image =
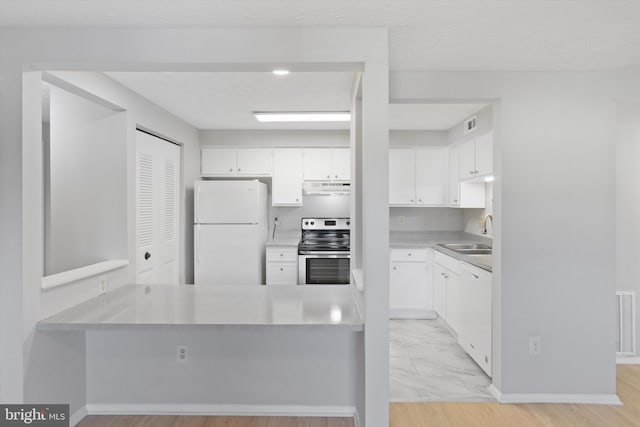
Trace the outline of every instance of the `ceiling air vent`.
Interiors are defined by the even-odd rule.
[[[477,129],[477,115],[475,115],[471,117],[464,121],[464,133],[465,135],[474,131]]]

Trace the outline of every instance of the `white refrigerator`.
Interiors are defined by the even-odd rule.
[[[265,255],[265,247],[268,235],[267,216],[267,185],[256,180],[232,181],[202,181],[194,182],[194,284],[199,285],[264,285]]]

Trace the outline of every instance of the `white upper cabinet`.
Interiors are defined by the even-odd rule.
[[[413,149],[389,149],[389,201],[391,205],[415,205],[415,154]]]
[[[448,202],[448,149],[441,147],[414,149],[390,149],[389,154],[389,205],[420,206],[446,206]]]
[[[224,176],[235,175],[236,163],[236,150],[232,148],[203,148],[201,151],[201,176]]]
[[[272,191],[272,206],[302,206],[303,160],[303,150],[299,149],[275,149],[273,152],[273,168]]]
[[[241,149],[229,148],[217,148],[207,147],[201,149],[201,175],[206,177],[225,176],[271,176],[272,154],[272,149],[266,149],[246,148]]]
[[[447,189],[449,184],[448,167],[448,148],[434,148],[430,149],[421,149],[415,150],[415,170],[416,176],[415,181],[416,205],[438,206],[445,205],[449,202],[447,198],[448,193]]]
[[[350,166],[351,164],[350,149],[346,148],[342,148],[340,149],[331,149],[331,174],[333,180],[344,181],[350,181]]]
[[[236,151],[237,157],[236,171],[238,175],[259,176],[271,176],[272,160],[272,149],[239,149]]]
[[[451,206],[455,206],[459,205],[459,179],[460,157],[460,148],[456,146],[449,149],[449,203]]]
[[[304,181],[346,181],[350,180],[350,152],[349,148],[339,149],[312,148],[314,149],[304,149]]]
[[[460,146],[460,170],[459,178],[463,180],[489,175],[493,173],[493,133],[490,132],[477,136],[473,139],[463,143]]]
[[[493,132],[489,132],[482,135],[477,136],[475,140],[476,145],[475,150],[476,166],[477,176],[491,175],[493,172]]]

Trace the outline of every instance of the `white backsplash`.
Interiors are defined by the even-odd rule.
[[[303,206],[297,207],[270,207],[269,212],[269,235],[271,236],[273,232],[274,221],[277,216],[278,224],[277,231],[299,231],[301,224],[301,218],[306,217],[350,217],[350,196],[340,195],[305,195],[303,198]]]
[[[485,193],[486,201],[485,209],[463,209],[464,213],[464,231],[477,234],[481,233],[481,219],[485,213],[493,213],[493,184],[490,183],[485,184],[486,189]],[[487,230],[488,231],[487,235],[491,237],[493,233],[493,225],[492,220],[489,220]]]
[[[464,228],[463,214],[462,210],[453,208],[417,207],[392,207],[390,210],[390,231],[462,231]],[[404,224],[400,224],[402,216],[404,220]]]

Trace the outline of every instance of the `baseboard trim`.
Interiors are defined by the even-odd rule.
[[[397,320],[406,320],[423,319],[432,320],[437,319],[437,315],[435,311],[431,310],[407,308],[408,309],[400,308],[392,308],[389,315],[390,319]]]
[[[544,393],[503,393],[496,388],[492,383],[488,389],[498,402],[503,403],[549,403],[572,404],[587,404],[610,405],[615,405],[620,406],[622,403],[616,394],[566,394]]]
[[[235,416],[293,416],[316,417],[354,417],[356,413],[356,408],[352,406],[323,406],[301,405],[247,405],[225,404],[88,404],[85,411],[89,415],[202,415]]]
[[[363,425],[362,425],[358,410],[356,408],[353,416],[354,420],[354,427],[363,427]]]
[[[616,364],[629,365],[635,365],[640,364],[640,356],[619,356],[617,357],[616,358]]]
[[[70,415],[69,421],[69,425],[72,426],[76,426],[83,419],[88,415],[87,410],[87,406],[83,406],[75,412],[74,413]]]

